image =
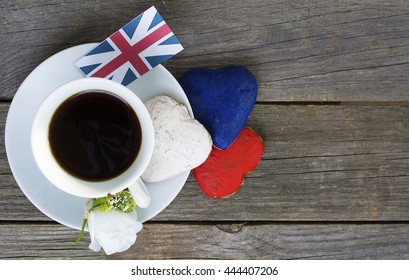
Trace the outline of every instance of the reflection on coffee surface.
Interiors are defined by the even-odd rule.
[[[141,128],[138,117],[126,101],[110,93],[94,90],[81,92],[69,98],[58,107],[53,116],[49,128],[49,141],[52,153],[58,163],[65,171],[78,178],[89,181],[100,181],[114,178],[126,170],[134,161],[140,149],[141,143]]]

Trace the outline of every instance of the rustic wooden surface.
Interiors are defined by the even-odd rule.
[[[1,0],[0,5],[0,59],[2,63],[0,85],[0,123],[2,131],[0,139],[0,258],[155,259],[205,258],[224,259],[409,259],[409,1],[387,1],[372,0],[350,1],[215,1],[198,1],[71,0]],[[219,67],[232,64],[242,64],[250,68],[258,79],[260,88],[258,100],[247,125],[259,132],[265,142],[265,153],[257,169],[246,177],[244,186],[229,199],[214,200],[204,197],[191,176],[179,195],[165,210],[145,225],[135,245],[127,252],[107,257],[102,253],[94,253],[88,249],[89,236],[79,245],[72,244],[78,231],[57,224],[34,207],[19,189],[8,166],[4,144],[4,127],[10,103],[19,85],[36,66],[49,56],[68,47],[84,43],[100,41],[151,5],[155,5],[186,48],[164,65],[177,77],[193,67]]]

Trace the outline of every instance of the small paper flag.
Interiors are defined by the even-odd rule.
[[[153,6],[132,20],[74,63],[87,77],[98,77],[110,79],[120,83],[126,86],[159,64],[165,61],[182,50],[183,48],[179,41],[154,6]]]

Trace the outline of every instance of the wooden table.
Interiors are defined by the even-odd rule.
[[[1,127],[3,132],[10,103],[20,84],[37,65],[50,56],[66,48],[84,43],[101,41],[131,19],[154,4],[186,48],[164,65],[177,79],[188,69],[199,67],[217,68],[238,63],[247,66],[257,77],[259,84],[258,100],[247,125],[256,130],[265,141],[265,153],[257,169],[248,175],[242,188],[230,198],[217,200],[204,197],[191,175],[177,198],[162,212],[146,224],[135,245],[124,253],[107,256],[102,252],[94,253],[88,249],[89,237],[79,244],[72,243],[79,231],[58,224],[37,210],[24,195],[15,181],[8,164],[2,132],[0,152],[0,258],[161,259],[199,258],[220,259],[409,259],[409,4],[407,0],[394,1],[372,0],[348,1],[270,1],[266,0],[230,1],[209,1],[61,0],[1,0],[0,5],[0,59],[1,63],[0,96]]]

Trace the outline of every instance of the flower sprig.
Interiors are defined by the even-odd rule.
[[[112,210],[118,210],[125,213],[130,213],[136,210],[136,204],[131,195],[130,190],[126,189],[122,191],[113,195],[109,194],[105,197],[97,198],[93,198],[87,201],[84,210],[84,217],[81,229],[79,234],[74,243],[79,243],[83,236],[85,228],[88,222],[88,217],[90,212],[97,210],[103,212],[108,212]],[[89,204],[92,202],[91,208],[89,208]]]

